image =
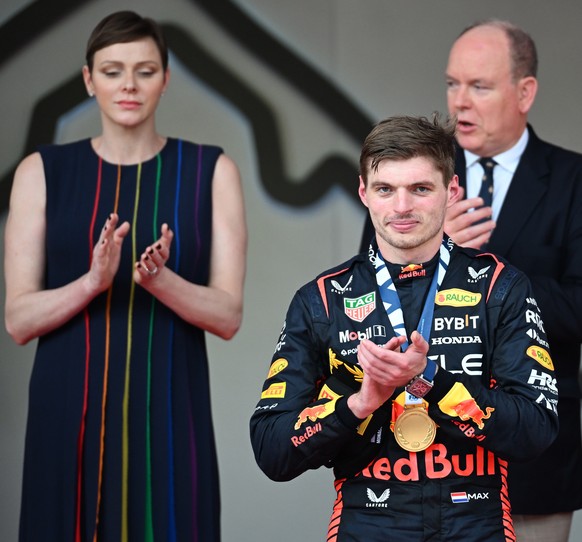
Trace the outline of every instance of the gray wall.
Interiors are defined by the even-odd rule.
[[[109,12],[126,7],[178,26],[205,47],[273,112],[277,136],[281,143],[283,172],[297,189],[324,158],[335,155],[354,167],[353,178],[332,180],[338,183],[313,203],[296,204],[279,192],[267,193],[261,173],[271,157],[257,151],[256,120],[197,75],[184,57],[173,58],[171,87],[162,101],[158,126],[163,133],[203,142],[221,144],[241,167],[247,207],[250,239],[245,318],[241,332],[230,342],[209,338],[213,400],[223,498],[224,541],[323,540],[333,499],[332,474],[321,469],[284,484],[271,483],[256,467],[249,444],[248,420],[257,400],[287,305],[295,289],[320,271],[351,256],[358,247],[365,212],[355,199],[357,184],[355,169],[361,141],[355,122],[344,124],[310,94],[322,81],[307,76],[295,81],[273,68],[244,42],[253,36],[235,37],[220,20],[211,17],[197,2],[182,0],[102,1],[78,2],[76,9],[45,29],[38,29],[32,38],[0,64],[2,139],[0,147],[0,176],[8,175],[26,148],[36,103],[76,73],[80,74],[86,37],[96,22]],[[538,44],[540,60],[540,92],[530,120],[540,136],[582,153],[582,109],[579,104],[582,74],[580,69],[582,2],[567,0],[552,4],[544,0],[439,0],[293,0],[241,0],[231,5],[244,11],[294,57],[316,71],[366,119],[373,122],[394,114],[429,114],[434,110],[445,110],[443,75],[449,46],[458,32],[475,19],[492,16],[507,18],[527,28]],[[34,346],[16,347],[1,328],[0,333],[0,540],[16,541],[27,391]],[[98,114],[88,99],[59,117],[55,141],[67,141],[97,133]],[[19,0],[4,0],[0,8],[0,25],[13,21],[19,10],[35,5]],[[582,540],[582,521],[578,512],[571,540]],[[3,233],[6,214],[2,212],[0,224]]]

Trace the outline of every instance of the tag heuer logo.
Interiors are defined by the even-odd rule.
[[[371,292],[357,298],[344,298],[344,313],[351,319],[358,322],[362,322],[369,314],[375,310],[376,306],[375,292]]]

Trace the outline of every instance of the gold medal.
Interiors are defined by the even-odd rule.
[[[433,443],[436,433],[436,424],[429,416],[424,407],[414,407],[412,408],[405,408],[405,410],[396,420],[394,426],[394,433],[397,443],[404,449],[411,452],[423,451]]]

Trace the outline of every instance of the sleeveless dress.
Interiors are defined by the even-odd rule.
[[[219,485],[211,414],[208,369],[204,332],[181,319],[132,280],[134,265],[145,248],[159,238],[161,225],[166,222],[175,234],[167,266],[189,281],[204,285],[208,283],[211,233],[211,188],[215,164],[223,149],[169,138],[161,152],[149,161],[133,166],[118,166],[99,159],[88,140],[40,148],[47,187],[46,227],[46,289],[58,288],[78,278],[88,270],[94,246],[109,214],[115,212],[132,226],[123,244],[120,268],[111,288],[94,299],[87,308],[60,328],[40,338],[31,376],[23,484],[20,540],[37,542],[102,541],[219,541]]]

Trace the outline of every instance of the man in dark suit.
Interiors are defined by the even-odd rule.
[[[567,542],[574,510],[582,508],[582,449],[579,376],[582,335],[582,155],[562,149],[539,139],[526,120],[537,93],[537,56],[534,43],[522,29],[503,21],[485,21],[469,27],[457,38],[451,50],[446,72],[448,110],[458,118],[456,137],[459,146],[456,162],[456,172],[464,192],[448,212],[445,230],[457,244],[483,249],[503,256],[529,276],[542,312],[557,377],[560,429],[559,436],[552,446],[535,461],[524,464],[511,463],[507,482],[518,541]],[[367,223],[362,240],[362,249],[367,250],[372,231]],[[531,375],[532,381],[545,378],[541,371]],[[536,324],[532,321],[531,334],[536,335]]]

